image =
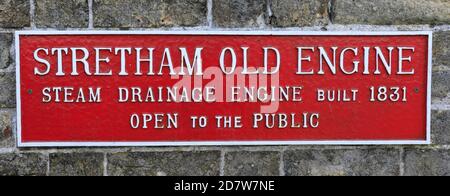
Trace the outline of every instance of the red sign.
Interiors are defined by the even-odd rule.
[[[430,139],[431,33],[427,32],[385,32],[381,33],[327,32],[147,32],[20,32],[16,33],[18,129],[19,146],[161,146],[186,145],[276,145],[307,144],[429,144]]]

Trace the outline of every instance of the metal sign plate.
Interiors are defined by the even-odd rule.
[[[168,146],[191,145],[320,145],[430,144],[431,65],[432,37],[431,32],[241,32],[223,31],[219,32],[187,31],[163,32],[79,31],[72,32],[24,31],[16,33],[18,141],[19,147],[60,146]]]

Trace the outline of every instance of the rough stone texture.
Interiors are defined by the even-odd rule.
[[[89,148],[68,150],[56,148],[42,149],[19,149],[15,148],[16,116],[14,58],[12,47],[14,30],[27,30],[31,27],[30,0],[0,0],[0,85],[0,175],[83,175],[91,176],[107,174],[112,175],[219,175],[221,171],[221,147],[203,148],[199,151],[189,151],[196,148],[158,148],[163,152],[158,152],[153,148],[110,148],[91,150]],[[232,148],[237,150],[225,154],[224,175],[280,175],[281,167],[286,175],[401,175],[401,159],[404,164],[403,170],[405,175],[450,175],[450,111],[437,111],[432,112],[432,146],[324,147],[291,147],[283,154],[283,168],[280,164],[281,153],[275,151],[283,147]],[[316,29],[326,25],[332,20],[334,25],[326,26],[336,30],[360,29],[370,31],[379,29],[369,25],[402,25],[400,26],[385,26],[380,29],[419,30],[428,28],[419,25],[449,25],[450,17],[450,0],[213,0],[213,26],[219,28],[240,28],[293,27],[310,27]],[[207,16],[207,0],[93,0],[94,26],[100,28],[145,28],[198,27],[202,29],[208,25]],[[33,0],[35,8],[33,17],[36,27],[41,29],[54,28],[65,30],[69,28],[87,28],[89,20],[88,0]],[[433,53],[433,101],[435,108],[445,108],[450,106],[450,33],[447,26],[439,26],[434,34]],[[108,151],[107,168],[105,168],[104,155]],[[334,6],[330,14],[329,1]],[[405,148],[402,158],[399,148]],[[351,27],[339,24],[350,24]],[[134,152],[123,152],[130,149]]]
[[[405,150],[404,158],[405,166],[405,175],[408,176],[450,176],[450,151],[445,149],[440,150],[436,149],[430,149],[424,150],[418,149],[410,148]]]
[[[123,153],[111,154],[108,158],[108,174],[112,176],[139,176],[143,175],[154,176],[176,176],[180,175],[187,176],[216,176],[220,174],[220,151],[208,151],[206,152],[141,152]]]
[[[60,153],[56,154],[50,154],[50,175],[53,176],[102,176],[104,169],[104,155],[101,153]]]
[[[0,36],[0,70],[4,69],[9,67],[12,62],[11,54],[10,54],[12,42],[13,37],[12,34],[1,33]]]
[[[432,114],[432,123],[431,121],[432,129],[432,143],[435,145],[443,145],[450,144],[450,111],[433,111]]]
[[[206,24],[207,6],[207,0],[156,0],[152,1],[146,0],[95,0],[93,5],[94,19],[94,27],[137,28],[174,27],[181,26],[186,27],[197,26]]]
[[[226,153],[225,163],[224,174],[230,176],[276,176],[280,175],[279,169],[280,157],[280,152],[243,152],[230,152]]]
[[[29,16],[30,10],[30,1],[28,0],[1,0],[0,3],[0,27],[7,28],[13,28],[30,27],[30,14]]]
[[[442,70],[450,70],[450,45],[449,47],[450,39],[450,31],[445,31],[441,32],[438,32],[434,33],[433,50],[433,64],[435,69]]]
[[[15,73],[10,73],[0,72],[0,108],[11,108],[15,107],[15,85]]]
[[[270,21],[271,25],[278,27],[289,27],[308,26],[323,25],[327,25],[329,21],[329,13],[328,9],[329,5],[329,0],[271,0],[271,4],[272,14]]]
[[[434,25],[443,24],[450,24],[450,0],[355,0],[333,0],[333,22],[336,24],[361,24],[384,25],[422,24],[430,24]]]
[[[63,28],[87,28],[89,24],[89,11],[88,0],[36,0],[35,13],[35,22],[37,27]]]
[[[0,154],[0,175],[3,176],[42,176],[46,175],[47,167],[47,161],[46,156],[41,154],[27,153],[25,154]]]
[[[14,145],[13,128],[13,115],[15,115],[15,113],[10,110],[0,110],[0,148],[3,147],[13,147]]]
[[[330,149],[316,150],[312,149],[287,151],[284,156],[286,175],[291,176],[341,176],[348,175],[352,176],[387,175],[399,175],[399,165],[400,155],[399,150],[389,148],[385,149],[378,149]]]
[[[214,24],[219,27],[256,27],[265,26],[266,22],[267,5],[265,0],[229,0],[225,1],[219,0],[215,0],[213,3],[213,14]]]
[[[445,101],[450,99],[450,71],[441,71],[439,72],[434,72],[432,77],[433,81],[432,86],[432,94],[433,102],[438,102]]]

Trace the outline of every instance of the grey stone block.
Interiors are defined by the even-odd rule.
[[[88,0],[36,0],[35,13],[35,22],[37,27],[56,28],[87,28],[89,23],[89,11]]]
[[[301,27],[306,26],[327,25],[329,22],[329,0],[271,0],[271,6],[272,14],[270,21],[271,25],[277,27]]]
[[[233,28],[238,27],[258,27],[266,25],[267,21],[267,5],[265,0],[229,0],[225,1],[219,0],[214,0],[213,3],[213,13],[214,25],[221,27],[229,27]]]
[[[432,114],[432,119],[431,123],[432,129],[431,131],[432,135],[432,143],[435,145],[445,145],[450,144],[450,111],[433,111]]]
[[[433,38],[433,66],[435,70],[450,70],[450,45],[449,47],[450,39],[450,31],[443,31],[439,32],[435,32]]]
[[[434,25],[443,24],[450,24],[450,0],[355,0],[332,0],[333,4],[333,22],[336,24],[360,24],[383,25],[396,25],[419,24],[430,24]]]
[[[108,155],[108,174],[112,176],[140,176],[144,175],[149,176],[180,176],[178,175],[187,176],[216,176],[220,174],[220,151],[207,151],[205,152],[144,152],[116,153]]]
[[[224,174],[230,176],[279,176],[280,174],[279,170],[280,166],[280,152],[252,152],[240,151],[238,152],[230,152],[226,153]]]
[[[144,0],[95,0],[93,5],[94,19],[94,27],[101,27],[126,28],[147,28],[170,27],[188,27],[206,25],[207,5],[207,0],[156,0],[152,1]]]
[[[15,107],[16,103],[16,92],[15,86],[16,88],[15,79],[15,73],[10,73],[0,72],[0,108],[11,108]]]
[[[434,72],[432,76],[432,81],[433,79],[432,86],[432,96],[433,102],[438,102],[447,101],[450,97],[450,71],[441,71],[437,72]]]
[[[11,57],[11,49],[13,37],[12,34],[4,33],[0,33],[0,70],[8,68],[13,62],[13,60]]]
[[[50,154],[50,175],[53,176],[102,176],[104,171],[104,155],[101,153],[59,153],[55,154]]]
[[[13,147],[14,145],[14,135],[13,137],[14,132],[13,117],[16,114],[10,110],[0,110],[0,148],[3,147],[7,148],[8,147]]]
[[[410,176],[450,176],[450,151],[444,149],[438,150],[440,149],[419,149],[412,148],[408,149],[405,149],[404,159],[405,167],[405,175]]]
[[[286,152],[284,156],[286,175],[291,176],[373,176],[382,176],[386,175],[391,176],[395,176],[400,174],[400,168],[399,164],[400,156],[399,150],[387,148],[388,149],[377,148],[372,149],[319,149],[291,150]]]
[[[45,176],[47,169],[47,157],[41,154],[27,153],[22,154],[0,154],[0,175],[3,176]]]
[[[1,0],[0,3],[0,27],[7,28],[15,28],[30,27],[31,22],[30,17],[30,1],[28,0]]]

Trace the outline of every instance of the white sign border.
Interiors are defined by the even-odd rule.
[[[325,31],[234,31],[155,31],[100,31],[94,30],[72,31],[42,31],[32,30],[30,31],[15,31],[15,38],[16,70],[16,93],[17,125],[17,146],[19,147],[143,147],[198,146],[268,146],[291,145],[386,145],[431,145],[431,107],[432,75],[433,31],[382,31],[378,32],[344,31],[329,32]],[[258,35],[297,36],[391,36],[399,36],[422,35],[428,36],[428,69],[427,110],[426,119],[427,117],[427,133],[426,140],[349,140],[287,141],[219,141],[207,142],[203,141],[193,142],[96,142],[22,142],[21,111],[20,68],[20,37],[25,35]]]

